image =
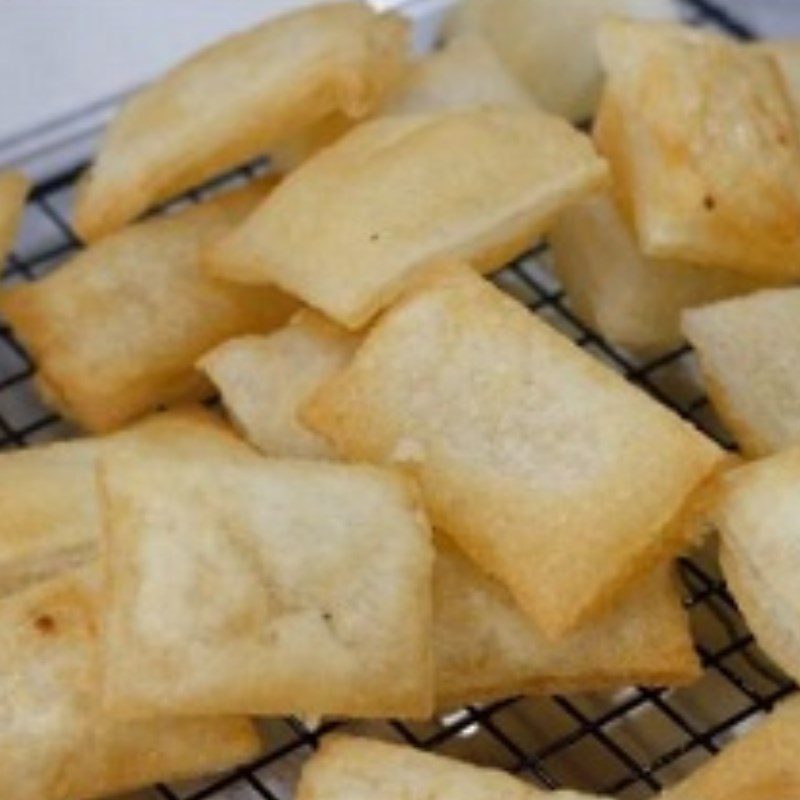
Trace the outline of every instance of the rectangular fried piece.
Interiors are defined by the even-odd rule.
[[[676,786],[662,793],[664,800],[795,800],[800,794],[800,765],[797,758],[797,752],[800,745],[800,698],[794,697],[784,701],[770,714],[758,722],[756,727],[742,734],[717,755]]]
[[[422,800],[536,800],[589,800],[588,796],[568,792],[546,793],[519,779],[499,770],[481,767],[400,745],[369,739],[337,735],[324,738],[319,749],[304,767],[297,793],[297,800]]]
[[[684,530],[672,524],[693,490],[721,464],[723,454],[715,444],[580,349],[518,303],[464,267],[443,274],[386,313],[372,329],[351,364],[319,390],[304,410],[303,421],[328,438],[347,457],[401,465],[419,480],[433,524],[452,537],[477,564],[500,580],[542,631],[555,639],[599,614],[626,591],[637,577],[663,560],[683,543]]]
[[[152,206],[267,151],[269,147],[336,111],[352,118],[362,118],[378,104],[403,71],[406,58],[406,26],[397,15],[374,13],[365,2],[343,2],[290,13],[216,43],[177,66],[127,102],[106,133],[99,155],[78,198],[73,225],[84,240],[91,241],[116,230]]]
[[[108,604],[105,617],[105,696],[109,709],[120,715],[233,713],[424,717],[432,712],[431,597],[432,556],[429,530],[412,483],[393,471],[367,466],[262,459],[255,453],[247,460],[217,456],[191,460],[149,456],[115,449],[104,457],[101,471],[107,540]]]
[[[630,227],[610,194],[600,194],[563,211],[548,236],[557,273],[577,314],[610,341],[638,352],[651,353],[677,347],[683,340],[681,329],[681,312],[685,309],[763,288],[766,282],[732,271],[702,267],[679,261],[649,258],[641,252]]]
[[[563,121],[532,108],[477,108],[428,114],[388,116],[362,124],[291,173],[247,221],[210,250],[207,261],[211,275],[252,284],[274,283],[349,329],[358,329],[440,261],[460,256],[482,270],[494,270],[531,245],[563,207],[598,188],[607,178],[606,164],[597,157],[588,139]]]
[[[83,439],[34,447],[0,454],[0,485],[8,488],[0,493],[0,597],[19,590],[29,584],[91,561],[97,557],[101,522],[96,490],[95,469],[97,456],[102,448],[114,447],[117,442],[125,441],[127,447],[160,448],[167,452],[189,458],[200,457],[224,445],[226,454],[237,440],[232,431],[220,420],[202,408],[189,407],[152,415],[133,427],[103,439]],[[242,451],[249,455],[249,449],[241,442]]]
[[[268,336],[250,336],[228,340],[204,356],[197,364],[219,389],[228,413],[247,439],[266,455],[284,457],[313,458],[334,458],[334,453],[325,440],[305,427],[297,417],[297,411],[317,387],[346,363],[355,348],[358,339],[311,310],[302,310],[286,326]]]
[[[678,19],[678,5],[672,0],[501,0],[464,0],[456,5],[445,26],[445,39],[466,34],[479,35],[486,38],[510,70],[529,90],[543,109],[582,123],[594,114],[602,83],[602,71],[597,50],[597,33],[603,19],[610,16],[643,19]]]
[[[555,643],[546,640],[519,609],[506,589],[479,569],[442,537],[438,538],[434,572],[434,650],[436,662],[437,706],[444,709],[521,694],[556,694],[614,689],[632,685],[671,686],[688,684],[700,677],[700,666],[693,646],[687,615],[682,606],[670,565],[659,568],[638,585],[624,602],[591,625]]]
[[[601,151],[609,159],[614,177],[631,201],[639,242],[646,256],[693,262],[699,266],[724,268],[765,279],[788,279],[800,276],[800,145],[790,104],[776,62],[763,52],[703,31],[679,26],[616,20],[604,22],[600,38],[602,59],[609,76],[604,100],[617,105],[616,123],[596,139]]]
[[[696,351],[705,385],[714,406],[745,452],[752,457],[766,455],[800,443],[800,371],[795,362],[800,352],[800,288],[787,288],[761,291],[746,297],[731,299],[688,311],[683,315],[683,330]]]
[[[158,781],[175,780],[231,767],[255,757],[260,752],[260,739],[249,720],[234,717],[163,719],[142,722],[116,721],[102,714],[98,689],[100,681],[97,631],[98,577],[93,570],[80,570],[31,587],[0,602],[0,754],[0,781],[5,796],[17,800],[88,800],[136,788]]]
[[[23,174],[14,172],[0,173],[0,267],[11,248],[22,218],[26,198],[30,184],[28,180]]]
[[[91,432],[107,432],[161,405],[185,401],[208,393],[210,387],[193,365],[202,354],[228,337],[254,332],[265,332],[284,323],[297,305],[276,289],[234,286],[207,277],[200,268],[199,253],[211,242],[228,232],[265,193],[261,186],[253,186],[167,217],[146,221],[107,238],[74,257],[69,263],[35,284],[16,287],[0,294],[0,308],[19,339],[27,346],[39,368],[39,385],[53,406]]]
[[[762,648],[791,676],[800,680],[800,586],[797,579],[800,562],[800,448],[796,446],[770,457],[750,463],[726,475],[712,513],[720,533],[722,567],[734,596]]]

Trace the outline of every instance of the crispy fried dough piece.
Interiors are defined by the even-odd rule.
[[[378,797],[384,800],[519,800],[581,800],[589,797],[569,792],[544,793],[531,785],[499,770],[476,766],[405,746],[369,739],[335,735],[324,738],[318,751],[305,765],[298,789],[297,800],[373,800]]]
[[[762,279],[786,280],[800,275],[800,146],[792,112],[776,62],[764,53],[712,34],[680,26],[617,20],[604,22],[599,42],[609,81],[604,99],[616,104],[615,121],[596,141],[610,161],[615,180],[631,202],[639,243],[647,256],[693,262],[700,266],[730,269]]]
[[[606,166],[593,150],[589,141],[563,121],[532,108],[481,108],[428,114],[382,117],[359,126],[290,175],[244,224],[212,248],[207,259],[211,275],[247,283],[274,283],[350,329],[358,329],[436,265],[449,257],[463,257],[480,270],[491,271],[523,251],[547,226],[560,209],[599,187],[606,180]]]
[[[436,660],[437,705],[442,709],[519,694],[558,694],[582,691],[599,691],[633,685],[685,685],[699,678],[700,668],[690,634],[687,614],[682,606],[671,567],[661,567],[638,586],[623,603],[591,625],[555,643],[547,641],[518,608],[507,590],[440,537],[434,569],[434,649]]]
[[[382,107],[381,114],[399,114],[487,106],[528,107],[534,104],[533,98],[527,90],[506,68],[491,46],[480,36],[466,34],[452,39],[442,48],[424,57],[417,62]]]
[[[476,563],[507,586],[518,603],[544,633],[555,638],[594,618],[620,598],[636,579],[681,546],[688,534],[684,526],[671,525],[694,490],[722,464],[723,455],[716,445],[608,369],[486,281],[462,267],[441,276],[387,312],[370,331],[351,364],[319,390],[301,414],[304,421],[329,439],[345,457],[401,464],[419,480],[433,524],[453,538]]]
[[[676,4],[670,0],[502,0],[468,0],[457,5],[446,25],[445,34],[448,39],[468,33],[483,36],[493,47],[509,69],[529,90],[542,108],[577,122],[585,121],[594,113],[601,87],[602,77],[596,41],[597,32],[602,20],[608,16],[621,16],[644,19],[676,19],[678,15]]]
[[[0,308],[39,366],[39,385],[53,406],[91,432],[107,432],[161,405],[195,399],[209,392],[209,386],[194,366],[195,360],[215,345],[232,336],[267,331],[284,323],[297,305],[276,289],[234,286],[207,277],[201,269],[198,255],[206,246],[233,228],[265,193],[259,184],[179,213],[137,224],[96,244],[41,281],[0,293]]]
[[[6,795],[17,800],[88,800],[157,782],[183,778],[231,767],[257,756],[261,742],[250,721],[235,717],[167,719],[142,722],[116,722],[105,716],[100,709],[97,627],[98,577],[92,569],[65,574],[0,600],[0,722],[0,782]]]
[[[313,391],[347,362],[355,348],[358,339],[309,309],[299,312],[286,327],[266,336],[250,336],[229,340],[203,356],[198,365],[219,389],[228,413],[246,438],[266,455],[282,457],[315,458],[334,458],[335,454],[325,440],[305,427],[297,417],[297,412]]]
[[[506,68],[490,46],[481,37],[465,35],[449,42],[443,48],[421,58],[409,69],[405,77],[380,108],[380,115],[416,113],[483,106],[528,106],[534,103],[533,98]],[[279,171],[284,172],[295,168],[318,150],[333,143],[352,127],[353,121],[339,114],[327,118],[312,128],[272,152]]]
[[[713,514],[721,534],[723,568],[744,614],[760,643],[773,659],[796,679],[800,679],[800,591],[797,576],[800,567],[800,448],[794,447],[778,454],[733,470],[726,477]]]
[[[394,472],[374,467],[296,461],[214,456],[190,461],[126,453],[117,448],[104,456],[101,472],[107,540],[108,603],[106,616],[105,695],[109,709],[120,715],[235,713],[373,716],[426,716],[432,711],[431,598],[432,555],[429,530],[411,482]]]
[[[0,597],[22,589],[27,585],[96,559],[100,537],[100,515],[96,493],[95,464],[100,448],[113,448],[117,442],[125,441],[127,446],[154,449],[189,458],[198,458],[222,446],[226,454],[238,440],[228,426],[209,412],[199,407],[189,407],[152,415],[136,425],[106,438],[82,439],[39,446],[0,454],[0,485],[12,488],[0,493]],[[250,449],[240,442],[242,451],[249,455]]]
[[[800,125],[800,40],[779,40],[777,41],[759,41],[753,46],[773,57],[779,66],[784,82],[785,87],[795,115],[796,123]]]
[[[31,184],[23,174],[15,172],[0,173],[0,266],[12,247],[24,210],[25,200]]]
[[[562,211],[549,235],[556,271],[577,314],[610,341],[635,351],[648,353],[677,347],[682,341],[681,314],[683,310],[739,294],[745,294],[764,287],[765,282],[732,271],[695,266],[685,262],[648,258],[640,250],[631,229],[620,213],[612,196],[604,192]]]
[[[688,311],[683,315],[683,331],[696,350],[704,382],[714,406],[745,452],[752,457],[766,455],[800,443],[800,371],[796,361],[800,343],[800,288],[787,288],[762,291],[743,298],[731,299]]]
[[[800,765],[797,758],[797,752],[800,745],[800,698],[794,697],[784,701],[768,716],[757,723],[757,727],[743,734],[685,780],[663,793],[664,800],[794,800],[800,795]]]
[[[291,13],[214,44],[178,66],[129,101],[109,128],[99,155],[79,196],[74,219],[75,229],[89,242],[116,230],[152,206],[267,151],[269,147],[338,110],[350,118],[362,118],[378,104],[403,71],[406,57],[406,28],[400,18],[392,14],[377,15],[361,2],[345,2]]]

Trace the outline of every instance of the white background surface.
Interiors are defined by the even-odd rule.
[[[3,145],[14,139],[32,140],[31,131],[52,125],[56,121],[135,88],[208,41],[288,9],[310,4],[313,0],[0,0],[0,163],[14,159],[4,153],[16,152]],[[720,4],[769,35],[800,36],[800,0],[718,0]],[[383,7],[400,4],[401,0],[374,0],[374,4]],[[97,128],[104,120],[101,114],[90,121]],[[80,124],[85,127],[90,124],[85,117]],[[45,134],[42,146],[49,144]],[[57,132],[63,138],[63,127]]]

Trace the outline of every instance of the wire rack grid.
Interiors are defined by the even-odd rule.
[[[316,726],[293,717],[263,722],[267,749],[256,762],[224,776],[179,787],[157,786],[138,796],[152,800],[201,800],[205,798],[290,800],[300,767],[323,735],[336,728],[401,742],[505,769],[550,789],[564,786],[631,799],[651,797],[697,767],[796,688],[757,649],[720,577],[711,551],[680,561],[680,572],[704,670],[703,678],[692,687],[678,690],[633,687],[617,693],[547,698],[515,698],[460,710],[424,724],[386,722],[328,722]],[[549,268],[546,249],[538,248],[497,275],[497,283],[586,349],[726,445],[730,444],[699,387],[691,354],[686,347],[643,361],[609,344],[575,316]],[[76,179],[83,167],[78,167],[39,184],[31,194],[17,248],[8,260],[3,284],[38,280],[81,246],[68,221]],[[42,404],[32,384],[36,366],[5,324],[0,323],[0,449],[22,447],[70,435],[74,431]],[[689,21],[716,26],[739,38],[753,38],[753,31],[707,0],[684,0]],[[245,181],[254,174],[252,166],[189,195],[181,202],[197,200],[229,180]]]

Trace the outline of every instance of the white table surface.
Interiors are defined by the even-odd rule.
[[[76,139],[103,126],[112,106],[110,102],[135,88],[207,42],[273,14],[324,0],[0,0],[0,165],[27,160],[33,152],[45,153],[69,136]],[[800,36],[800,0],[717,0],[717,4],[728,9],[767,35]],[[446,2],[441,0],[405,0],[411,8]],[[385,7],[402,4],[402,0],[374,0],[374,6]]]

